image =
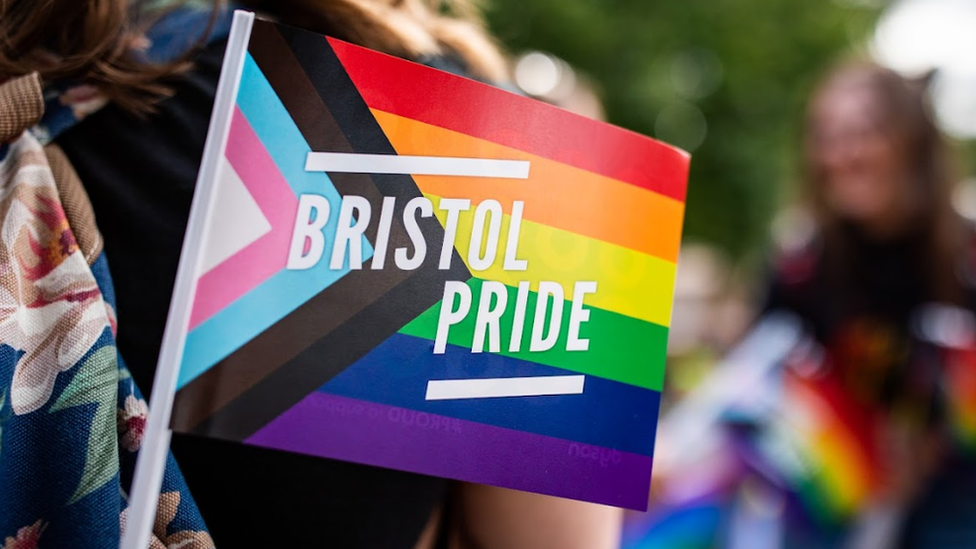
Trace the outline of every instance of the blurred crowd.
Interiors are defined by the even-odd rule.
[[[708,273],[687,297],[692,307],[675,309],[696,315],[683,328],[690,332],[673,352],[690,355],[697,345],[713,349],[712,365],[687,382],[681,358],[670,364],[676,391],[688,395],[667,412],[659,433],[654,512],[632,519],[629,547],[683,547],[820,548],[969,547],[976,544],[972,491],[976,486],[973,420],[976,391],[976,237],[971,220],[953,206],[954,173],[945,143],[930,112],[926,77],[909,79],[871,62],[846,63],[830,71],[810,94],[804,132],[804,180],[801,205],[782,213],[766,276],[752,282],[761,297],[751,299],[752,314],[736,314],[743,335],[731,340],[711,325],[719,318],[707,309],[727,307],[707,254],[693,253],[690,268]]]

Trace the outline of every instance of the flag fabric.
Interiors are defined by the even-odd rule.
[[[793,479],[801,499],[815,518],[829,522],[849,518],[864,508],[880,487],[882,469],[874,442],[876,415],[853,402],[833,376],[827,375],[822,378],[810,379],[787,375],[785,401],[791,404],[784,409],[784,420],[793,430],[792,435],[800,447],[798,454],[804,457],[805,467],[800,468],[804,473]]]
[[[968,341],[958,347],[941,349],[946,364],[945,385],[949,426],[960,449],[971,456],[976,450],[976,339],[971,336]]]
[[[745,429],[740,435],[746,438],[740,449],[750,467],[791,493],[814,529],[829,532],[848,522],[866,507],[881,487],[883,469],[875,442],[879,417],[877,411],[852,399],[835,373],[821,373],[816,376],[805,377],[789,371],[783,373],[781,404],[764,422],[760,430]]]
[[[628,513],[625,518],[621,545],[622,549],[711,549],[721,545],[719,535],[727,518],[729,503],[728,498],[718,494],[713,494],[708,497],[670,505],[663,504],[645,513]]]
[[[171,422],[175,430],[265,447],[639,509],[646,507],[685,197],[688,155],[667,145],[487,85],[291,27],[254,20],[232,109],[196,269],[180,269],[195,279]],[[366,230],[348,236],[361,221]],[[320,152],[328,166],[317,169]]]

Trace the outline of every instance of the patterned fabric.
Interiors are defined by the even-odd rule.
[[[117,351],[114,292],[90,202],[76,174],[59,148],[40,144],[105,104],[97,91],[84,84],[51,87],[42,94],[36,74],[0,84],[0,549],[66,548],[117,549],[125,523],[127,496],[148,413],[147,405]],[[214,545],[174,460],[168,457],[150,549],[209,549]],[[201,10],[187,8],[164,17],[169,33],[204,27],[209,17]],[[169,50],[154,58],[173,55],[181,41],[161,40]],[[220,21],[210,38],[221,36]]]
[[[58,192],[60,200],[80,249],[88,262],[91,265],[103,250],[103,241],[96,225],[92,206],[88,196],[77,175],[63,151],[57,145],[51,144],[44,148],[47,158]]]
[[[129,486],[147,415],[146,405],[113,344],[115,331],[114,296],[103,253],[86,256],[71,227],[93,218],[86,215],[67,217],[45,152],[33,137],[26,133],[11,144],[10,153],[0,165],[0,365],[0,487],[0,539],[4,539],[3,549],[46,547],[117,548],[126,505],[125,492]],[[163,487],[153,547],[209,548],[213,545],[174,462],[170,461]],[[78,232],[98,235],[93,226],[87,226]]]

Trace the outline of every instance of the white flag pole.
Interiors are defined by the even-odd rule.
[[[147,549],[149,545],[171,437],[169,424],[201,258],[201,252],[207,237],[209,215],[212,210],[220,161],[225,148],[254,18],[254,13],[237,10],[234,14],[217,90],[192,204],[156,372],[145,434],[138,457],[120,549]]]

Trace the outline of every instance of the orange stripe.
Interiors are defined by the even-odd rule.
[[[467,135],[374,109],[373,114],[397,152],[404,155],[424,155],[526,160],[531,162],[528,180],[485,178],[465,178],[438,176],[413,176],[423,193],[446,197],[468,198],[475,202],[490,198],[500,201],[506,214],[510,214],[513,199],[525,201],[524,219],[618,245],[676,263],[680,242],[684,204],[672,198],[565,164]]]

